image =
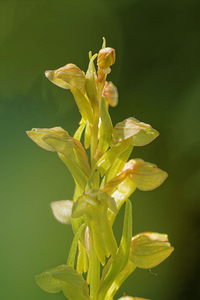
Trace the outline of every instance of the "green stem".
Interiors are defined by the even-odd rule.
[[[89,272],[90,290],[90,296],[91,300],[97,300],[97,298],[100,282],[100,264],[94,248],[93,238],[92,237],[91,232],[90,230],[89,237],[90,235],[89,242],[90,247],[89,254]]]
[[[91,128],[91,163],[92,169],[95,164],[95,159],[94,159],[98,143],[98,133],[99,115],[99,108],[98,103],[95,103],[93,107],[93,118],[94,116],[93,126]]]
[[[102,300],[108,300],[112,299],[118,290],[121,286],[122,284],[127,278],[136,268],[137,267],[133,264],[129,262],[128,263],[124,270],[118,274],[114,281],[110,287],[106,295]],[[98,300],[100,300],[99,298]]]
[[[115,279],[110,286],[106,286],[104,289],[100,289],[100,292],[98,296],[98,300],[109,300],[113,299],[114,296],[122,284],[127,278],[136,268],[136,266],[132,263],[129,260],[126,266],[115,278]]]

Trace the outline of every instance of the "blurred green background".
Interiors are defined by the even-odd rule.
[[[1,300],[60,300],[65,298],[62,294],[47,294],[38,288],[34,280],[34,275],[59,264],[65,263],[72,237],[72,228],[59,224],[53,217],[49,205],[51,201],[71,199],[73,192],[73,181],[69,173],[56,155],[40,149],[26,136],[25,131],[35,127],[39,128],[61,126],[72,135],[76,129],[80,116],[71,93],[52,85],[44,76],[44,70],[57,68],[71,62],[76,64],[86,72],[88,61],[88,50],[96,52],[100,49],[103,35],[107,38],[107,45],[116,49],[117,60],[108,79],[113,81],[119,89],[119,106],[110,110],[114,124],[132,116],[150,124],[160,132],[160,137],[148,146],[135,149],[131,157],[139,157],[156,164],[170,174],[163,186],[152,192],[144,192],[136,191],[132,197],[134,218],[133,223],[134,234],[145,231],[155,231],[168,234],[175,251],[168,260],[152,270],[138,270],[125,282],[117,296],[130,295],[156,300],[200,299],[199,274],[199,238],[200,208],[199,201],[200,161],[199,157],[200,151],[199,125],[200,119],[200,0],[112,0],[103,1],[88,0],[58,1],[0,0],[0,51],[1,71],[0,76],[1,170],[0,174],[1,190],[0,230],[1,238],[0,256],[1,274]],[[115,229],[119,238],[122,230],[118,224]],[[122,211],[119,216],[119,222],[122,222]]]

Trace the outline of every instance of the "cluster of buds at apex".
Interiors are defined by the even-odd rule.
[[[105,97],[106,103],[113,107],[115,107],[118,103],[118,93],[117,88],[111,81],[109,82],[106,81],[102,94]]]
[[[112,66],[115,62],[115,51],[113,48],[107,47],[102,49],[101,49],[98,54],[97,62],[98,68],[98,81],[101,82],[105,77],[105,76],[111,72],[110,66]]]

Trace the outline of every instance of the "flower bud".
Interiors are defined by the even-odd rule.
[[[118,92],[116,86],[110,81],[111,82],[106,82],[104,87],[102,95],[105,97],[106,101],[110,106],[115,107],[118,103]]]
[[[146,233],[142,233],[137,235],[132,238],[130,254],[130,258],[131,262],[135,264],[138,267],[143,269],[147,269],[152,268],[156,266],[166,259],[171,253],[173,249],[168,241],[168,238],[166,234],[163,234],[148,232]]]
[[[97,60],[97,64],[99,68],[104,70],[109,68],[110,66],[114,64],[115,60],[115,50],[112,48],[107,47],[102,49],[99,52]]]

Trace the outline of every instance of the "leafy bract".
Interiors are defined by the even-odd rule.
[[[90,58],[90,60],[88,68],[86,75],[86,86],[85,84],[87,94],[89,99],[91,100],[91,104],[93,105],[93,103],[97,101],[97,93],[96,78],[97,80],[96,72],[94,64],[94,60],[97,56],[97,54],[96,54],[92,56],[92,55],[91,51],[89,54]]]
[[[96,155],[94,156],[97,157],[97,158],[102,156],[102,154],[106,152],[110,145],[110,144],[112,137],[112,132],[113,128],[111,119],[107,109],[106,102],[104,97],[103,96],[101,100],[100,113],[101,119],[99,133],[99,142]]]
[[[141,122],[134,118],[129,118],[123,121],[124,122],[117,123],[113,129],[113,140],[116,142],[120,142],[128,139],[132,139],[131,140],[132,145],[137,146],[143,146],[153,141],[159,134],[159,133],[148,124]]]
[[[57,267],[46,271],[36,276],[36,281],[40,288],[47,292],[52,293],[60,292],[62,290],[69,300],[76,300],[78,299],[83,300],[90,299],[89,296],[89,292],[88,287],[85,281],[81,275],[75,270],[71,267],[66,265],[61,265]]]

